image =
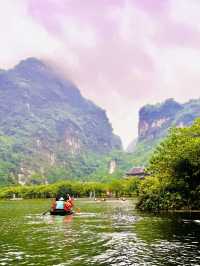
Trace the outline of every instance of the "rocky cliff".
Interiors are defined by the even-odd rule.
[[[139,116],[138,135],[139,140],[146,139],[155,139],[161,137],[166,134],[170,127],[180,127],[187,126],[193,123],[194,119],[200,116],[200,100],[192,100],[184,104],[180,104],[173,99],[167,99],[165,102],[154,105],[147,105],[141,108],[139,112]]]
[[[139,112],[138,136],[139,140],[146,139],[154,139],[158,137],[163,134],[163,130],[164,131],[174,124],[174,121],[176,116],[178,112],[181,112],[184,107],[183,106],[172,99],[167,99],[164,103],[153,105],[147,105],[141,108]]]
[[[94,170],[95,166],[94,164],[91,169],[84,158],[89,154],[103,155],[114,149],[121,149],[121,142],[119,138],[113,134],[111,125],[108,120],[105,111],[83,97],[77,87],[71,82],[63,78],[53,70],[54,69],[38,59],[31,58],[22,61],[14,68],[9,70],[0,72],[0,140],[1,144],[0,153],[0,177],[6,182],[7,178],[13,180],[17,176],[20,182],[27,182],[27,176],[43,176],[45,180],[48,180],[47,173],[51,169],[62,168],[63,177],[67,172],[69,176],[78,175],[83,175]]]
[[[141,108],[139,112],[138,137],[137,142],[131,151],[134,152],[134,156],[139,164],[145,164],[148,160],[149,156],[157,144],[166,136],[168,132],[171,127],[181,127],[191,125],[196,118],[200,116],[200,100],[191,100],[187,103],[181,104],[177,102],[173,99],[167,99],[165,102],[154,105],[147,105]],[[130,146],[129,151],[130,153]]]

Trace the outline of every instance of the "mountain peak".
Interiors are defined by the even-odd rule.
[[[30,57],[20,61],[14,68],[15,70],[20,71],[20,72],[25,70],[27,72],[29,70],[34,72],[38,72],[42,71],[42,73],[45,69],[45,71],[49,71],[50,69],[51,68],[47,65],[41,60],[33,57]]]
[[[24,59],[19,62],[17,66],[45,66],[44,62],[41,60],[37,58],[33,57],[29,57],[25,59]]]
[[[28,182],[29,173],[35,172],[45,174],[48,178],[50,169],[58,169],[64,170],[64,176],[69,177],[85,176],[90,174],[95,170],[94,165],[98,165],[89,159],[91,155],[101,156],[109,152],[113,149],[121,149],[121,141],[113,133],[111,125],[105,113],[102,109],[83,97],[77,87],[63,77],[59,76],[53,67],[36,58],[27,58],[12,69],[3,72],[0,76],[0,92],[2,100],[0,106],[0,128],[2,135],[9,139],[13,144],[12,149],[5,149],[10,155],[4,155],[0,154],[0,163],[11,156],[16,153],[16,158],[19,158],[19,164],[13,166],[15,173],[15,180],[22,182],[21,175],[24,175],[24,180]]]

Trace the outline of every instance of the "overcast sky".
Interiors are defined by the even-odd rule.
[[[84,96],[92,100],[106,110],[115,132],[121,137],[125,146],[137,135],[138,110],[142,105],[159,101],[173,97],[179,101],[186,101],[192,98],[200,98],[200,68],[200,0],[0,0],[0,68],[7,68],[16,64],[19,60],[32,56],[47,60],[54,64],[62,71],[65,76],[75,82]]]

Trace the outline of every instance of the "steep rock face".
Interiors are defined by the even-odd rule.
[[[43,174],[49,166],[54,166],[61,165],[69,170],[79,166],[70,165],[71,161],[68,157],[77,156],[86,153],[104,154],[114,149],[121,149],[121,142],[119,138],[113,134],[111,126],[106,115],[105,111],[83,97],[77,87],[71,82],[62,78],[50,67],[40,60],[34,58],[30,58],[20,62],[15,68],[5,71],[0,71],[0,135],[7,138],[5,146],[9,142],[10,149],[17,159],[12,167],[12,171],[20,175],[27,168],[26,172],[37,171]],[[2,162],[5,162],[4,155],[0,153]],[[9,162],[9,158],[5,159]]]
[[[148,105],[141,108],[139,112],[139,117],[138,134],[139,140],[146,139],[154,139],[158,137],[167,129],[172,125],[175,118],[178,112],[181,112],[184,107],[183,106],[172,99],[168,99],[163,103],[155,105]]]
[[[133,163],[139,165],[143,165],[147,163],[150,156],[157,144],[166,136],[168,132],[171,127],[181,127],[191,125],[196,118],[200,117],[200,100],[191,100],[187,103],[181,104],[172,99],[169,99],[164,102],[154,105],[147,105],[141,108],[139,112],[138,136],[136,144],[131,150],[133,153]],[[130,151],[130,146],[129,147],[129,153]]]

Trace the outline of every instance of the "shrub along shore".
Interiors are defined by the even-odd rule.
[[[150,161],[148,171],[151,175],[141,182],[139,194],[138,208],[145,210],[171,210],[175,209],[196,210],[200,210],[200,119],[197,119],[192,126],[184,128],[176,128],[172,129],[168,136],[156,149]]]
[[[113,181],[109,183],[91,182],[81,182],[70,180],[62,181],[51,184],[41,185],[23,185],[4,187],[0,188],[0,199],[10,199],[14,197],[19,198],[29,199],[38,198],[53,198],[57,195],[66,195],[66,192],[75,197],[87,197],[91,196],[100,197],[112,196],[117,197],[128,196],[126,197],[136,196],[138,193],[138,186],[140,182],[138,178],[133,178],[129,179],[118,179]]]

